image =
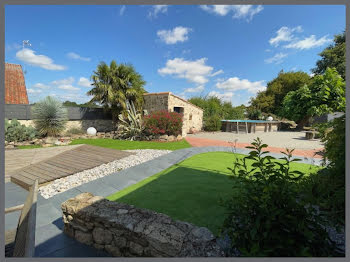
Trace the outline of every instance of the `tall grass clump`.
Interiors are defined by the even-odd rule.
[[[57,136],[65,129],[65,125],[68,119],[67,109],[63,106],[61,102],[49,96],[44,99],[38,102],[33,106],[32,113],[33,120],[35,127],[40,134],[44,136]]]

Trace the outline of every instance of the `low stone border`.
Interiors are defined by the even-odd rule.
[[[206,227],[198,227],[190,223],[180,221],[171,219],[169,216],[149,210],[135,207],[127,204],[110,201],[102,197],[96,196],[90,193],[83,193],[62,203],[62,207],[64,226],[64,232],[68,235],[83,243],[105,251],[117,257],[224,257],[224,252],[218,244],[214,235]]]

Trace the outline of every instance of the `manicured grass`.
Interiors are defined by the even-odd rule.
[[[127,203],[143,208],[149,209],[169,215],[174,219],[190,222],[199,226],[204,226],[209,228],[214,234],[218,234],[219,229],[223,222],[225,217],[225,209],[218,204],[220,198],[226,199],[230,196],[234,180],[230,179],[231,172],[226,168],[233,166],[234,157],[242,158],[244,155],[228,153],[229,152],[210,152],[196,155],[188,159],[123,190],[111,195],[106,198],[110,200]],[[306,173],[310,173],[319,169],[319,167],[301,163],[291,163],[291,168],[299,170]]]
[[[142,141],[131,141],[119,140],[102,138],[100,139],[76,139],[71,142],[70,145],[82,144],[86,144],[103,147],[121,150],[144,149],[154,149],[171,150],[175,150],[192,147],[185,139],[180,141],[170,142],[164,142]]]
[[[39,145],[21,145],[23,146],[18,146],[19,149],[29,149],[40,148],[43,146]]]

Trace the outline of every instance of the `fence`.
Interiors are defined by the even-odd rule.
[[[101,108],[95,108],[75,107],[66,107],[68,112],[68,119],[71,120],[111,120],[112,118],[111,114],[106,112]],[[32,120],[32,115],[31,113],[32,105],[14,104],[5,104],[5,118],[9,119],[26,120]]]

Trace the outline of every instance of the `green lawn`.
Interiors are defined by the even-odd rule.
[[[192,147],[185,139],[180,141],[170,142],[164,142],[142,141],[134,141],[118,140],[112,139],[103,138],[99,139],[76,139],[71,142],[70,145],[82,144],[86,144],[103,147],[121,150],[144,149],[156,149],[171,150],[175,150]]]
[[[220,197],[225,198],[229,197],[234,180],[229,179],[230,172],[226,167],[232,167],[233,163],[234,157],[244,157],[242,155],[225,152],[210,152],[196,155],[188,159],[123,190],[111,195],[106,198],[113,201],[122,202],[164,213],[175,219],[190,222],[199,226],[204,226],[209,228],[214,234],[218,234],[220,226],[222,225],[225,215],[225,210],[218,203]],[[318,170],[318,167],[306,164],[292,162],[291,167],[307,173]]]
[[[29,149],[40,148],[43,146],[39,145],[21,145],[23,146],[18,146],[19,149]]]

